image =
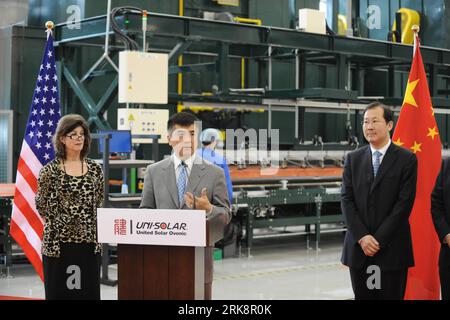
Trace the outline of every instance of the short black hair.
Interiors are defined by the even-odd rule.
[[[167,125],[167,129],[169,133],[171,132],[173,127],[177,125],[184,127],[188,127],[195,123],[195,122],[200,120],[193,114],[188,112],[181,112],[173,115],[169,118]]]
[[[364,114],[369,110],[374,109],[379,107],[383,109],[383,116],[387,124],[388,123],[391,121],[394,122],[394,113],[392,109],[385,105],[380,102],[376,101],[371,103],[365,108],[364,113]]]

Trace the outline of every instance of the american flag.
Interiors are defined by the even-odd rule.
[[[41,248],[43,229],[43,222],[35,207],[35,195],[37,191],[37,179],[41,168],[54,159],[54,152],[52,138],[55,133],[57,125],[61,116],[58,89],[58,78],[56,72],[55,55],[52,36],[49,30],[44,54],[37,79],[19,160],[18,165],[13,206],[10,229],[10,234],[21,247],[27,257],[39,275],[43,279]]]

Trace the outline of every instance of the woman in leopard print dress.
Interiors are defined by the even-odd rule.
[[[63,117],[59,122],[54,139],[56,158],[40,170],[38,182],[38,191],[36,195],[36,207],[44,222],[44,231],[42,245],[45,293],[47,299],[100,299],[100,279],[101,245],[97,242],[96,209],[103,204],[103,175],[101,166],[86,157],[89,151],[91,139],[87,123],[81,116],[72,114]]]

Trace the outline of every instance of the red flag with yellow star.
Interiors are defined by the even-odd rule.
[[[410,219],[415,263],[415,267],[409,269],[405,299],[440,299],[440,290],[438,266],[438,259],[440,244],[433,225],[431,213],[431,195],[441,164],[441,142],[433,110],[425,71],[420,50],[419,39],[416,35],[416,45],[403,104],[393,137],[394,143],[410,150],[416,154],[418,161],[418,174],[416,196]]]

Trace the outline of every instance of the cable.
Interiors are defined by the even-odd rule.
[[[139,46],[137,42],[126,34],[120,27],[117,23],[115,18],[120,15],[124,15],[128,13],[136,13],[143,14],[144,10],[140,9],[140,8],[128,6],[118,7],[112,9],[110,14],[111,18],[111,25],[114,32],[118,37],[125,45],[128,50],[137,51],[139,50]]]
[[[115,33],[122,42],[124,42],[125,46],[126,46],[127,50],[139,50],[139,47],[137,43],[123,31],[122,30],[118,25],[115,18],[119,15],[124,15],[127,13],[135,11],[140,12],[142,12],[142,10],[138,8],[134,7],[118,7],[111,10],[111,24],[113,29]]]

